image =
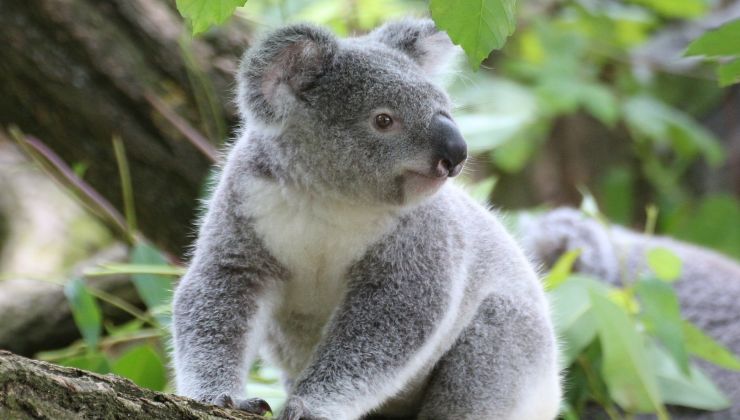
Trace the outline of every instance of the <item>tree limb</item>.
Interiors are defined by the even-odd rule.
[[[224,409],[200,403],[183,397],[156,392],[138,387],[129,380],[112,375],[101,375],[73,368],[60,367],[49,363],[24,358],[5,351],[0,351],[0,418],[43,418],[60,419],[99,418],[114,419],[122,418],[133,419],[245,419],[259,420],[264,418],[234,410]]]

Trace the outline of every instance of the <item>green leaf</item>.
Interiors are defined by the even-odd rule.
[[[578,356],[596,337],[596,326],[594,318],[591,312],[591,302],[588,291],[592,287],[605,287],[600,284],[593,286],[594,282],[587,278],[579,276],[573,276],[548,292],[552,305],[553,317],[556,331],[561,343],[561,355],[564,366],[570,366]]]
[[[674,18],[690,18],[700,16],[707,12],[708,8],[708,3],[704,0],[632,0],[632,2],[649,7],[665,17]]]
[[[471,186],[469,190],[470,195],[479,202],[484,204],[488,202],[498,180],[498,178],[494,176],[491,176]]]
[[[681,317],[679,301],[672,287],[663,281],[652,279],[642,279],[636,283],[636,290],[641,302],[641,316],[650,331],[662,342],[683,372],[689,374],[689,362],[688,353],[684,341],[684,337],[682,328],[683,322]]]
[[[111,371],[110,365],[104,354],[100,353],[92,353],[81,356],[69,357],[54,362],[60,365],[71,367],[103,374],[110,373]]]
[[[581,87],[578,91],[579,101],[588,112],[608,127],[614,127],[619,117],[619,108],[615,97],[611,90],[604,85],[595,83],[583,83]]]
[[[523,136],[517,136],[494,149],[492,153],[493,160],[500,169],[508,173],[516,173],[523,169],[526,164],[537,149],[536,142],[531,139],[524,138]]]
[[[132,274],[132,280],[139,294],[149,310],[155,312],[155,317],[160,323],[167,324],[169,321],[169,317],[162,313],[156,313],[157,309],[164,307],[168,307],[172,298],[172,280],[170,276],[146,273]],[[168,262],[161,253],[155,248],[150,245],[143,243],[139,243],[134,247],[131,258],[131,262],[136,265],[164,265]]]
[[[84,272],[85,276],[106,276],[116,274],[151,274],[165,276],[173,276],[178,277],[183,276],[186,272],[186,268],[171,265],[153,264],[127,264],[112,263],[108,264],[104,264],[97,268],[87,270]]]
[[[667,248],[657,247],[647,251],[647,261],[648,265],[655,275],[661,280],[671,282],[676,280],[680,277],[682,269],[682,260],[673,252]]]
[[[157,391],[163,390],[167,382],[166,370],[162,359],[156,351],[149,345],[142,345],[133,348],[127,351],[113,363],[111,371],[116,374],[128,378],[138,385],[147,388]]]
[[[667,418],[657,383],[655,373],[648,359],[644,344],[643,337],[639,335],[633,322],[623,310],[604,296],[591,290],[590,295],[597,324],[598,335],[602,346],[603,357],[602,374],[611,396],[622,408],[631,412],[658,412],[661,418]]]
[[[475,69],[479,68],[481,62],[494,50],[503,46],[507,37],[513,33],[516,24],[515,13],[516,0],[431,0],[430,9],[432,17],[439,28],[446,31],[454,43],[461,46],[468,57],[471,66]]]
[[[716,29],[708,31],[690,43],[685,53],[686,56],[697,55],[712,57],[740,55],[740,19],[736,19],[725,24]]]
[[[740,359],[726,348],[707,335],[694,325],[688,321],[684,321],[682,325],[685,338],[686,347],[690,353],[700,358],[724,368],[736,371],[740,371]]]
[[[193,34],[197,34],[206,30],[213,25],[218,25],[224,22],[233,15],[236,8],[245,5],[248,0],[176,0],[176,5],[178,10],[183,17],[190,22]]]
[[[84,340],[90,348],[96,348],[100,340],[102,321],[102,313],[94,297],[90,294],[81,278],[76,277],[67,282],[64,288],[64,292],[70,305],[74,320]]]
[[[717,70],[720,83],[720,86],[729,86],[736,83],[740,83],[740,59],[735,59],[735,60],[725,63],[719,65]]]
[[[630,130],[638,136],[648,139],[657,145],[670,146],[680,156],[687,158],[693,158],[697,153],[701,153],[711,165],[718,165],[724,158],[724,152],[718,140],[714,135],[688,115],[652,97],[645,95],[638,95],[627,100],[623,107],[623,113]]]
[[[562,254],[544,279],[544,286],[546,290],[551,290],[555,288],[565,281],[572,272],[574,264],[583,251],[580,249],[574,249]]]
[[[706,410],[720,410],[730,407],[730,402],[727,398],[697,366],[691,365],[688,373],[682,372],[664,350],[653,344],[647,347],[652,365],[656,371],[660,391],[665,403]]]

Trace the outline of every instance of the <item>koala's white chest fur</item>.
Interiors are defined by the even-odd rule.
[[[280,312],[287,311],[294,315],[322,318],[326,319],[339,302],[345,289],[346,273],[351,264],[362,256],[370,245],[376,241],[390,229],[393,220],[388,213],[341,203],[330,203],[319,197],[287,188],[271,181],[255,178],[246,188],[248,192],[244,210],[253,220],[255,229],[272,255],[290,272],[291,277],[281,290],[276,309]]]

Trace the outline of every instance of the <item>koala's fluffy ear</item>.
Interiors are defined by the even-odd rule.
[[[321,28],[306,24],[296,24],[279,29],[269,34],[247,51],[242,61],[240,70],[238,104],[243,116],[255,116],[269,123],[278,121],[289,112],[293,103],[326,69],[331,63],[338,47],[337,39],[329,32]]]
[[[402,51],[418,64],[425,72],[427,76],[435,78],[446,71],[453,65],[456,58],[460,55],[461,49],[453,44],[446,32],[438,30],[431,19],[405,19],[399,21],[389,22],[373,31],[368,36],[372,39]]]

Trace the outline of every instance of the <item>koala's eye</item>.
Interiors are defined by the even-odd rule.
[[[385,113],[380,113],[375,116],[374,121],[377,128],[382,129],[386,129],[390,128],[393,124],[393,120],[392,117]]]

